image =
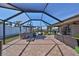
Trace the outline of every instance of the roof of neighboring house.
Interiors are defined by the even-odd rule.
[[[59,22],[51,25],[54,26],[61,26],[67,24],[71,24],[77,21],[78,23],[79,21],[79,14],[76,15],[66,19],[61,22]]]

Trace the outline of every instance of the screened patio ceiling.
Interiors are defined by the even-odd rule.
[[[47,25],[45,26],[51,25],[58,22],[62,22],[63,20],[73,16],[79,14],[79,4],[77,3],[0,3],[0,20],[12,22],[21,21],[21,23],[19,24],[23,25],[21,24],[27,25],[28,22],[32,22],[35,27],[36,25],[38,26],[42,25],[40,26],[43,26]]]

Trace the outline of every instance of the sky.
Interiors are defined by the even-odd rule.
[[[53,3],[55,4],[49,4],[45,10],[45,12],[49,13],[49,14],[54,16],[60,19],[61,20],[63,20],[73,16],[79,14],[79,4],[77,3],[72,4],[74,3],[70,4],[72,3],[61,3],[63,4],[59,3],[61,4]],[[12,10],[8,9],[0,8],[0,19],[4,20],[9,17],[21,11]],[[25,20],[26,21],[30,19],[25,15],[27,14],[24,13],[8,21],[14,22],[17,21],[22,21],[22,24]],[[58,22],[58,21],[52,18],[45,14],[43,14],[42,20],[43,20],[51,24],[53,24],[57,22]],[[42,13],[27,13],[31,19],[41,19]],[[32,21],[33,25],[37,25],[40,26],[40,21]],[[42,22],[41,23],[41,26],[45,26],[47,25]],[[37,8],[37,7],[36,6],[36,8]]]

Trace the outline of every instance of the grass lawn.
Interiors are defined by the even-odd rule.
[[[75,50],[78,54],[79,52],[79,47],[75,47]]]
[[[20,35],[14,35],[12,36],[6,37],[5,44],[6,44],[20,37],[18,36]]]
[[[77,34],[73,37],[77,40],[79,40],[79,34]],[[78,54],[79,52],[79,46],[77,46],[76,48],[75,46],[75,50]]]

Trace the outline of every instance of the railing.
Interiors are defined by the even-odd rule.
[[[75,48],[75,46],[78,46],[77,40],[74,39],[74,37],[73,39],[71,35],[63,35],[57,34],[56,33],[55,38],[69,46],[73,48]]]

